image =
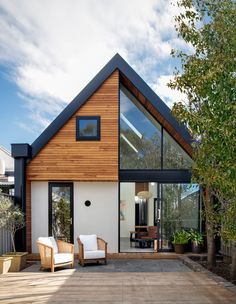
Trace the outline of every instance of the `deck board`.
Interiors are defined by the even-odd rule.
[[[219,304],[236,303],[236,295],[210,278],[205,273],[187,272],[160,272],[152,273],[148,272],[118,273],[108,273],[80,272],[74,269],[67,269],[59,270],[54,273],[37,271],[32,267],[32,273],[29,268],[26,272],[10,273],[0,276],[0,303],[94,303],[159,303],[163,304],[174,303],[209,304]]]

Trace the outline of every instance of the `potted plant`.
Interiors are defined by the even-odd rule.
[[[10,233],[13,250],[13,252],[11,252],[1,255],[4,257],[12,257],[11,264],[9,271],[13,272],[22,270],[26,265],[26,258],[27,252],[16,252],[15,245],[15,234],[17,230],[22,229],[25,225],[24,213],[23,213],[19,207],[20,206],[15,206],[11,198],[7,197],[0,193],[0,228],[3,228]]]
[[[190,238],[190,236],[188,232],[186,230],[182,229],[182,230],[177,231],[173,233],[173,240],[172,242],[174,245],[175,252],[179,254],[183,254],[185,251],[185,246],[188,242]]]
[[[11,266],[12,258],[13,257],[4,257],[0,256],[0,274],[6,274],[9,270]]]
[[[191,242],[192,252],[195,253],[200,253],[201,249],[201,245],[202,246],[204,241],[203,236],[201,233],[195,230],[191,229],[189,233]]]

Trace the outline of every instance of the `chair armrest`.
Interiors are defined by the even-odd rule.
[[[50,260],[50,264],[53,265],[54,255],[54,251],[53,247],[42,243],[38,241],[35,243],[37,243],[39,250],[41,261],[43,263],[48,263],[48,259]]]
[[[74,253],[74,245],[70,243],[60,240],[57,240],[58,252],[61,253]]]
[[[79,257],[80,259],[84,259],[84,248],[83,244],[78,237],[77,239],[79,250]]]
[[[100,250],[104,250],[107,251],[107,242],[104,240],[100,238],[97,238],[98,245],[98,249]]]
[[[49,249],[48,251],[49,251],[51,256],[52,255],[54,254],[53,250],[54,251],[53,247],[42,243],[38,241],[36,242],[39,248],[39,252],[41,248],[42,249],[44,250]]]

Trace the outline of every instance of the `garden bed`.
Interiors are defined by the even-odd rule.
[[[217,275],[225,279],[226,280],[231,282],[230,270],[230,261],[225,259],[224,260],[222,256],[218,256],[216,262],[216,266],[210,271]],[[196,262],[202,266],[206,269],[207,269],[207,257],[205,256],[189,256],[189,258],[195,262]],[[232,282],[232,283],[236,285],[236,281]]]

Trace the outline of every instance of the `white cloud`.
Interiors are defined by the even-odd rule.
[[[170,81],[174,79],[174,76],[172,75],[161,75],[157,80],[155,84],[154,82],[151,86],[152,88],[158,95],[168,106],[171,109],[175,101],[176,102],[185,102],[186,100],[186,95],[177,90],[174,90],[168,87],[167,85]]]
[[[89,81],[115,53],[119,52],[148,83],[153,83],[159,77],[157,84],[152,86],[160,96],[165,96],[165,92],[172,96],[171,92],[163,88],[163,80],[160,76],[168,65],[163,63],[168,62],[171,48],[183,44],[177,36],[174,29],[173,16],[177,14],[179,9],[171,4],[171,0],[128,0],[99,0],[36,0],[32,1],[26,0],[0,0],[0,63],[12,64],[13,68],[12,78],[18,86],[33,123],[43,128],[55,117],[68,102],[72,100]]]

